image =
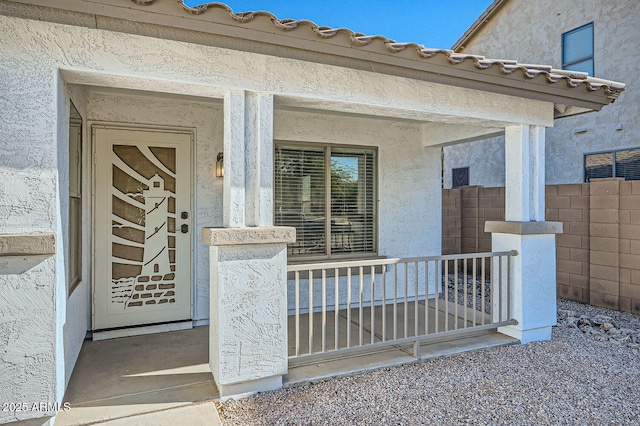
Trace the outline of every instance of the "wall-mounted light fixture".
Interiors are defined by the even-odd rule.
[[[224,175],[223,153],[224,152],[219,152],[217,155],[216,168],[216,177],[223,177]]]

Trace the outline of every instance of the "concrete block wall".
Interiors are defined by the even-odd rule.
[[[489,188],[479,187],[478,202],[478,252],[491,252],[491,234],[484,232],[486,221],[499,220],[504,220],[505,214],[505,189],[502,187],[497,187]]]
[[[619,309],[619,290],[621,243],[619,237],[620,179],[607,179],[602,181],[594,181],[590,186],[590,219],[589,228],[590,250],[589,261],[590,267],[589,300],[593,305],[603,306],[613,309]]]
[[[625,182],[621,180],[619,187],[618,245],[619,249],[619,310],[640,314],[640,181]]]
[[[546,211],[545,216],[547,221],[563,222],[563,234],[557,235],[556,248],[557,276],[557,293],[559,297],[589,303],[590,240],[589,235],[590,212],[589,205],[589,184],[567,184],[563,185],[546,185]]]
[[[564,231],[557,239],[556,259],[557,263],[557,293],[559,297],[640,314],[640,181],[625,182],[620,178],[594,180],[590,183],[557,185],[546,185],[546,220],[562,222]],[[482,252],[491,250],[490,235],[484,232],[484,223],[488,220],[504,220],[504,188],[486,188],[476,186],[452,190],[443,190],[443,254]]]
[[[460,189],[443,190],[443,212],[443,249],[445,245],[446,238],[449,251],[442,254],[449,254],[483,252],[491,251],[491,234],[484,232],[485,221],[490,220],[504,220],[505,192],[503,187],[486,188],[479,186],[468,186]],[[457,246],[453,244],[452,235],[457,236],[459,231],[460,239]],[[454,222],[451,218],[455,218],[456,224],[460,223],[459,230],[450,228]],[[451,198],[455,198],[457,208],[452,207]]]
[[[479,202],[479,191],[480,187],[476,186],[468,186],[461,188],[461,198],[462,209],[461,213],[462,233],[461,248],[463,253],[471,253],[479,251],[479,210],[478,206]]]
[[[456,254],[461,253],[462,223],[462,197],[462,191],[458,189],[443,190],[442,204],[443,208],[442,215],[443,226],[442,247],[442,253],[446,255],[449,254]]]

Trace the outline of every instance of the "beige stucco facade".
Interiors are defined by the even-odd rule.
[[[603,2],[595,0],[575,1],[542,1],[508,0],[474,36],[464,43],[463,53],[481,53],[489,57],[507,57],[519,60],[550,64],[561,69],[562,55],[562,34],[566,32],[592,22],[594,27],[594,59],[595,77],[605,77],[628,83],[627,91],[613,104],[597,113],[589,113],[556,120],[553,127],[547,130],[546,147],[546,178],[548,184],[564,184],[579,183],[584,180],[584,153],[640,147],[640,89],[632,82],[637,79],[639,67],[637,57],[631,53],[640,42],[640,3],[632,0],[614,0]],[[461,147],[444,147],[444,183],[446,188],[451,188],[451,168],[470,167],[469,185],[504,186],[504,138],[498,137],[483,141],[476,141]]]

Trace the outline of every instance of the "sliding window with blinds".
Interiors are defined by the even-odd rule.
[[[602,178],[620,177],[626,180],[640,180],[640,148],[634,148],[598,153],[585,154],[585,182],[589,182],[593,179]]]
[[[303,257],[350,256],[376,253],[376,151],[372,149],[354,148],[341,146],[276,144],[275,161],[275,183],[274,188],[275,226],[295,226],[297,234],[296,242],[288,246],[288,254],[293,257]]]

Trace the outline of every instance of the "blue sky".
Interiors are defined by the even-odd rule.
[[[223,1],[236,12],[264,10],[274,13],[278,18],[308,19],[319,25],[336,28],[345,27],[369,35],[382,35],[400,42],[414,42],[433,48],[450,48],[490,4],[494,0],[294,0],[228,0]],[[203,0],[184,0],[189,5],[205,4]]]

